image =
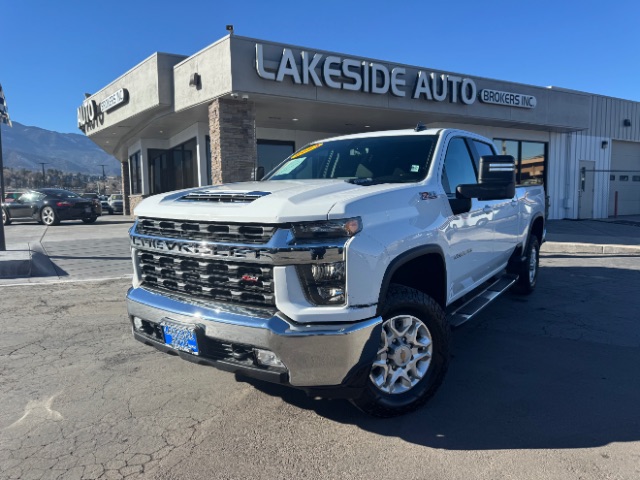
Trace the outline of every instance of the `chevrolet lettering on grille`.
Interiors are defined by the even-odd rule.
[[[159,251],[168,251],[206,255],[214,255],[217,253],[215,249],[199,243],[189,242],[181,242],[158,239],[152,239],[132,236],[131,239],[133,246],[144,248],[148,248]]]

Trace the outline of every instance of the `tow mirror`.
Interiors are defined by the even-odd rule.
[[[492,156],[484,156],[480,158],[480,163],[478,184],[466,184],[458,185],[456,191],[457,198],[477,198],[480,200],[493,200],[514,198],[515,194],[515,161],[512,156],[504,155],[496,155]]]

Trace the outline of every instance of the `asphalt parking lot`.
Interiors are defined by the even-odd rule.
[[[640,321],[640,256],[543,253],[537,292],[528,297],[504,296],[468,324],[454,332],[453,360],[443,387],[425,408],[405,417],[383,420],[366,417],[344,401],[314,400],[297,391],[256,382],[236,381],[233,375],[180,360],[135,342],[131,337],[123,298],[129,283],[127,279],[2,286],[0,364],[0,478],[150,478],[159,479],[264,478],[549,479],[640,479]]]

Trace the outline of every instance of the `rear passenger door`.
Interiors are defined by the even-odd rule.
[[[443,233],[449,245],[447,259],[450,282],[449,300],[460,295],[484,280],[494,262],[493,239],[493,209],[487,206],[487,202],[472,198],[472,205],[469,212],[454,214],[453,209]],[[477,173],[472,146],[469,139],[461,136],[454,136],[448,140],[441,176],[442,185],[451,205],[456,205],[456,187],[461,184],[470,184],[477,183]]]
[[[492,216],[494,235],[493,247],[494,253],[494,264],[492,268],[498,268],[502,265],[507,262],[516,245],[518,237],[519,207],[516,195],[514,198],[487,201],[481,202],[487,207],[492,208]],[[475,139],[471,140],[471,146],[475,149],[474,156],[475,163],[477,169],[479,164],[479,157],[487,155],[494,155],[493,146]]]

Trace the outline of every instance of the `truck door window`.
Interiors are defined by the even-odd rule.
[[[479,162],[479,157],[486,156],[494,155],[493,148],[489,144],[479,141],[473,140],[473,143],[477,151],[478,155],[477,162]],[[478,163],[476,163],[476,170],[480,169]]]
[[[460,137],[455,137],[449,143],[444,162],[442,177],[442,184],[445,191],[449,197],[455,198],[456,187],[461,184],[472,184],[477,183],[477,179],[472,156],[464,139]]]

